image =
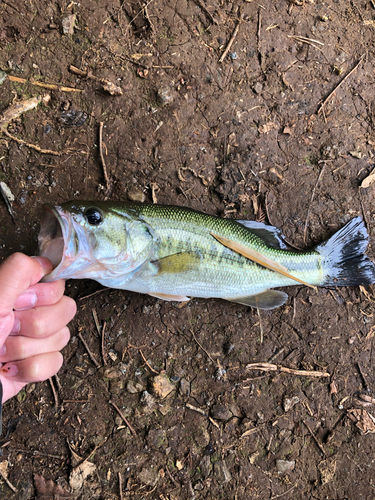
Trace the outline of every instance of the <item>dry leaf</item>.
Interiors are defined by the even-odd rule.
[[[323,486],[332,480],[335,474],[336,470],[336,461],[334,460],[327,459],[319,463],[318,468],[321,475],[321,480]]]
[[[83,484],[87,477],[96,471],[96,465],[88,461],[87,460],[73,469],[70,475],[69,484],[73,491],[76,491],[82,488]]]
[[[356,425],[364,434],[375,433],[375,417],[373,416],[364,409],[349,409],[348,414],[349,418],[354,421]]]
[[[269,122],[259,127],[259,133],[264,133],[266,134],[270,132],[271,130],[276,129],[278,128],[278,124],[277,126],[274,122]]]
[[[37,500],[42,500],[67,499],[73,499],[73,495],[62,488],[62,487],[51,480],[47,481],[44,477],[34,474],[34,481],[35,487],[37,491]]]
[[[364,179],[361,184],[362,189],[363,188],[367,188],[372,185],[375,181],[375,168],[369,175],[369,176]]]

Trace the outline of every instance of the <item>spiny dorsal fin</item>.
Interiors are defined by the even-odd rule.
[[[280,274],[288,278],[298,282],[314,289],[316,289],[316,287],[303,281],[298,278],[291,275],[286,267],[278,263],[256,251],[240,243],[234,241],[222,236],[217,235],[211,232],[211,235],[217,239],[221,243],[225,246],[253,261],[260,265]]]
[[[280,249],[287,250],[288,248],[283,239],[285,239],[282,233],[278,228],[259,222],[247,220],[237,220],[237,222],[244,226],[263,241],[266,245],[271,247]]]

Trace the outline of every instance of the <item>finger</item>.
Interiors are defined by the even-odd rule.
[[[24,311],[15,311],[15,321],[13,327],[12,332],[25,337],[44,338],[60,330],[69,323],[76,313],[76,304],[74,300],[64,295],[56,304],[34,308]]]
[[[38,339],[20,336],[9,336],[5,343],[5,354],[0,356],[0,363],[5,363],[17,360],[21,360],[38,355],[61,350],[68,343],[70,336],[69,328],[65,327],[54,334],[42,339]]]
[[[48,305],[57,303],[60,300],[64,293],[65,287],[65,280],[59,280],[59,281],[47,283],[38,283],[29,287],[25,292],[25,294],[31,293],[35,294],[36,298],[36,302],[32,307]],[[23,310],[22,303],[22,297],[16,300],[15,304],[14,309],[19,310]],[[24,309],[28,309],[31,307],[27,307]]]
[[[35,284],[46,274],[51,271],[53,267],[51,262],[47,259],[42,257],[36,257],[32,258],[20,253],[15,253],[6,259],[2,264],[0,268],[0,318],[7,316],[12,310],[16,301],[22,293],[26,291],[30,286]],[[34,306],[37,300],[31,293],[28,297],[30,301],[34,300]]]
[[[14,363],[9,363],[3,366],[0,370],[0,375],[2,376],[3,388],[3,401],[5,401],[16,394],[20,390],[19,383],[23,384],[42,381],[46,380],[56,374],[61,367],[63,362],[63,358],[60,352],[51,352],[53,353],[42,354]]]

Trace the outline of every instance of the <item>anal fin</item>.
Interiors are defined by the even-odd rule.
[[[161,293],[157,293],[151,292],[153,293],[148,293],[150,296],[167,301],[179,301],[177,302],[189,301],[190,299],[189,297],[182,295],[165,294]]]
[[[266,310],[270,310],[279,307],[284,304],[288,297],[286,293],[276,290],[266,290],[258,294],[248,296],[232,298],[227,298],[226,300],[249,306],[260,309]]]

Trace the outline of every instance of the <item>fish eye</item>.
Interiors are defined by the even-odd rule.
[[[103,216],[100,210],[96,208],[88,208],[84,213],[84,215],[88,223],[93,226],[97,226],[103,222]]]

